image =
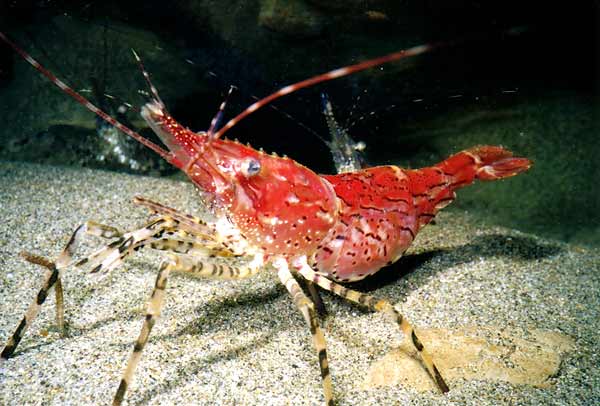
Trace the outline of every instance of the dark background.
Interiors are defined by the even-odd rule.
[[[527,174],[506,181],[477,186],[460,194],[455,207],[471,210],[483,220],[580,244],[598,244],[600,194],[595,190],[600,175],[598,129],[598,2],[592,1],[550,4],[511,1],[493,2],[354,1],[274,0],[221,2],[202,0],[165,2],[147,1],[0,1],[0,28],[66,82],[114,115],[124,101],[138,107],[147,99],[139,91],[147,88],[128,49],[136,48],[174,117],[194,130],[205,130],[231,84],[237,87],[229,102],[225,118],[231,118],[254,101],[286,85],[335,68],[424,43],[441,41],[449,44],[426,55],[357,74],[300,91],[249,117],[229,132],[228,136],[289,156],[319,172],[332,172],[334,167],[324,139],[328,136],[318,93],[328,92],[337,119],[355,139],[367,143],[366,158],[371,164],[393,164],[408,167],[428,166],[461,149],[478,144],[500,144],[535,161],[535,167]],[[51,85],[7,47],[0,45],[0,112],[5,120],[0,135],[0,158],[141,172],[113,159],[97,160],[103,145],[98,144],[99,122]],[[130,153],[147,163],[142,172],[169,175],[170,171],[150,154],[133,148]],[[121,119],[150,137],[134,109]],[[105,98],[104,93],[117,97],[117,101]]]

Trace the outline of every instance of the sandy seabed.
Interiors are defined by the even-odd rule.
[[[591,405],[600,403],[600,255],[594,250],[563,244],[501,227],[481,227],[467,212],[447,211],[440,214],[436,225],[425,228],[404,258],[356,288],[392,300],[418,329],[457,332],[463,329],[494,331],[526,339],[533,330],[559,334],[574,343],[569,351],[561,355],[558,369],[541,387],[512,384],[499,379],[451,378],[451,390],[446,396],[400,384],[369,387],[364,381],[378,364],[401,345],[402,337],[395,325],[381,315],[372,314],[327,293],[322,293],[329,315],[323,323],[328,346],[335,396],[340,405],[464,405]],[[268,269],[256,277],[238,282],[203,281],[180,277],[170,279],[164,312],[154,329],[126,399],[129,405],[156,404],[293,405],[322,404],[322,391],[316,359],[307,327],[274,273]],[[54,326],[54,294],[51,295],[12,358],[0,364],[0,404],[110,404],[141,325],[146,301],[152,289],[161,254],[145,249],[104,278],[90,275],[87,270],[69,269],[64,276],[69,337],[61,339]],[[22,260],[17,253],[26,250],[53,258],[61,250],[76,226],[89,219],[126,230],[145,222],[148,212],[130,203],[133,196],[142,195],[193,214],[202,209],[196,192],[190,183],[97,171],[0,162],[0,340],[7,340],[39,288],[42,270]],[[90,237],[82,250],[86,253],[103,242]],[[511,351],[519,354],[518,344]]]

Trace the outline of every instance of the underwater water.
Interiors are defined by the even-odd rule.
[[[209,2],[183,3],[167,11],[157,2],[132,3],[127,6],[90,2],[84,7],[75,2],[38,7],[28,2],[5,6],[3,29],[57,75],[121,121],[156,141],[137,113],[147,99],[148,89],[129,50],[137,50],[173,116],[194,130],[206,129],[230,86],[236,86],[225,113],[225,122],[257,99],[291,83],[331,69],[420,44],[443,42],[441,47],[421,56],[386,65],[299,91],[250,116],[230,131],[228,136],[292,158],[323,174],[335,171],[326,143],[328,132],[318,94],[329,93],[338,121],[355,139],[366,143],[365,158],[370,165],[392,164],[404,167],[426,167],[472,145],[501,145],[536,162],[529,173],[507,181],[483,184],[461,191],[455,207],[480,213],[482,222],[504,225],[577,244],[597,246],[600,221],[600,197],[593,185],[600,173],[598,132],[597,35],[592,4],[538,14],[522,7],[518,15],[511,14],[511,5],[424,10],[410,5],[352,3],[350,9],[299,1],[234,2],[227,10],[218,9]],[[92,167],[159,175],[173,172],[158,156],[99,120],[53,86],[7,47],[2,45],[0,81],[4,123],[0,153],[2,159]],[[160,25],[148,22],[161,10]],[[559,20],[566,29],[555,30]]]
[[[291,157],[322,174],[334,171],[324,138],[329,137],[318,94],[329,93],[339,123],[356,139],[366,143],[365,157],[370,164],[391,164],[407,167],[429,166],[462,149],[479,144],[500,144],[536,162],[529,174],[503,182],[481,185],[461,192],[455,206],[480,213],[482,222],[502,224],[564,241],[593,246],[598,244],[600,196],[592,187],[599,173],[597,131],[597,46],[592,4],[568,10],[550,10],[542,16],[526,9],[512,16],[510,5],[479,10],[468,7],[425,11],[408,5],[404,8],[383,2],[371,7],[357,3],[347,10],[298,1],[288,2],[234,2],[229,10],[215,9],[209,2],[185,3],[166,11],[156,2],[117,7],[93,2],[81,7],[77,2],[36,7],[28,2],[5,6],[3,27],[11,37],[60,77],[122,122],[153,138],[136,111],[147,99],[147,88],[129,50],[137,49],[174,117],[194,130],[206,129],[230,86],[236,86],[224,116],[231,118],[255,100],[283,86],[318,73],[419,44],[442,41],[449,43],[423,56],[372,69],[297,92],[256,113],[230,131],[228,136]],[[167,174],[173,172],[159,157],[102,122],[60,92],[3,45],[0,78],[4,123],[0,151],[2,159],[125,170],[134,173]],[[162,14],[161,24],[148,24],[158,9]],[[567,29],[555,30],[559,20]]]
[[[484,325],[502,333],[514,328],[527,338],[531,328],[564,335],[578,348],[556,356],[557,370],[546,377],[551,388],[469,380],[444,402],[467,404],[484,392],[482,404],[592,404],[600,401],[597,347],[600,227],[600,167],[597,3],[590,1],[558,8],[526,6],[514,1],[483,5],[477,1],[446,5],[417,2],[373,1],[268,0],[219,2],[202,0],[177,2],[166,7],[164,2],[5,2],[0,4],[0,30],[56,75],[108,113],[154,142],[160,142],[138,114],[150,92],[130,50],[135,49],[171,114],[184,125],[196,131],[206,130],[232,85],[221,126],[255,101],[289,84],[338,68],[421,44],[440,44],[424,55],[380,66],[292,93],[249,116],[226,133],[228,137],[291,158],[321,174],[337,171],[328,142],[332,133],[322,109],[322,93],[328,95],[337,124],[355,141],[365,143],[359,153],[367,164],[418,168],[432,165],[457,152],[476,145],[500,145],[535,162],[531,169],[510,179],[474,185],[459,191],[456,201],[416,241],[408,256],[361,288],[384,287],[381,295],[408,302],[410,319],[418,325],[438,327]],[[130,226],[145,218],[128,207],[134,194],[154,194],[163,202],[193,213],[200,204],[192,185],[178,186],[185,178],[155,154],[107,125],[55,86],[0,41],[0,206],[7,220],[0,232],[0,269],[11,269],[0,279],[0,339],[8,337],[17,321],[4,316],[21,310],[36,291],[38,270],[31,268],[17,276],[19,250],[39,250],[49,257],[58,253],[75,226],[88,219]],[[285,295],[265,276],[255,284],[191,286],[174,299],[177,318],[160,336],[157,353],[178,353],[178,361],[163,371],[160,360],[150,361],[150,372],[139,379],[151,389],[131,393],[139,404],[201,397],[204,404],[233,402],[241,395],[244,403],[320,401],[321,390],[307,333]],[[127,272],[119,287],[101,286],[102,295],[87,303],[82,292],[73,300],[89,314],[102,313],[87,331],[85,316],[74,320],[76,339],[68,342],[70,354],[86,352],[85,365],[93,364],[107,346],[126,353],[139,329],[139,311],[156,274],[133,261],[136,272]],[[329,321],[326,333],[338,362],[333,381],[345,391],[336,395],[345,404],[387,404],[392,399],[437,404],[442,401],[433,394],[421,395],[387,386],[378,396],[356,389],[353,379],[384,353],[374,348],[393,335],[386,324],[367,332],[366,314],[331,299],[329,304],[342,321]],[[93,382],[96,371],[53,378],[51,369],[29,383],[23,373],[0,364],[0,377],[15,390],[2,395],[25,401],[38,389],[51,404],[74,398],[60,387],[67,382],[79,392],[78,402],[94,399],[81,382]],[[74,367],[60,357],[60,340],[46,341],[37,349],[35,339],[46,340],[36,332],[25,341],[24,362],[30,369],[47,360],[44,348],[57,348],[55,369]],[[111,372],[96,386],[107,390],[107,402],[120,376],[122,360],[116,350],[97,367]],[[270,377],[263,382],[253,374],[255,358],[276,359],[277,368],[291,357],[300,377],[294,384],[266,361],[255,368]],[[124,317],[129,323],[118,344],[108,340]],[[207,352],[191,360],[185,350],[209,342]],[[288,323],[270,319],[287,311],[294,323],[288,334]],[[120,303],[117,317],[103,307],[108,303]],[[361,352],[366,341],[369,361],[347,353]],[[52,314],[47,310],[39,325],[52,325]],[[271,322],[265,332],[257,319]],[[218,333],[204,332],[204,321]],[[87,293],[95,289],[73,282]],[[204,301],[217,303],[204,312]],[[396,269],[403,278],[388,276]],[[165,337],[175,337],[174,349]]]

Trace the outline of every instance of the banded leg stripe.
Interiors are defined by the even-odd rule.
[[[138,338],[135,343],[122,378],[113,401],[113,405],[120,405],[124,398],[127,389],[131,384],[136,368],[141,358],[142,352],[148,340],[151,331],[156,321],[160,314],[164,301],[165,291],[168,277],[170,272],[174,266],[172,262],[165,261],[161,266],[158,273],[154,288],[150,297],[147,308],[147,312]]]
[[[445,394],[450,390],[438,369],[434,363],[432,357],[419,339],[413,327],[389,301],[383,299],[379,299],[345,287],[335,282],[330,280],[311,269],[307,262],[305,257],[296,260],[293,264],[303,278],[316,284],[322,288],[355,303],[365,306],[373,311],[386,313],[391,315],[407,338],[409,338],[420,355],[424,365],[440,391]]]
[[[326,405],[333,406],[333,391],[327,356],[325,339],[321,329],[320,329],[313,304],[310,300],[304,293],[298,283],[291,274],[286,259],[279,258],[274,261],[274,265],[278,271],[279,278],[286,288],[291,296],[295,304],[301,312],[309,326],[313,341],[314,346],[318,356],[320,370]]]
[[[176,266],[173,270],[178,273],[182,273],[199,278],[228,280],[239,279],[250,277],[258,273],[262,268],[264,264],[264,257],[260,254],[256,254],[252,260],[246,264],[234,265],[219,263],[204,262],[196,259],[176,257],[174,259]]]
[[[30,304],[25,315],[20,322],[12,335],[8,340],[0,354],[0,358],[7,359],[13,354],[28,328],[39,312],[41,306],[46,300],[49,291],[59,279],[59,269],[51,262],[44,258],[28,253],[23,253],[24,257],[31,262],[43,266],[47,268],[42,285],[35,299]]]

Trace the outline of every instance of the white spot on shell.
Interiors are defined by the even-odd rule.
[[[296,204],[300,201],[297,195],[293,193],[291,193],[286,197],[286,201],[291,204]]]
[[[331,241],[328,244],[329,247],[334,249],[336,250],[342,247],[344,241],[339,239],[335,239]]]
[[[316,213],[316,216],[320,218],[325,221],[325,222],[330,224],[334,222],[333,217],[328,213],[324,213],[319,211],[319,212]]]
[[[372,229],[368,222],[365,218],[361,218],[360,222],[360,226],[364,233],[372,233],[373,230]]]

